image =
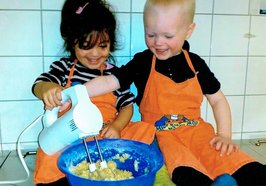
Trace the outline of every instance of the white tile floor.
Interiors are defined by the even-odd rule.
[[[14,180],[20,180],[26,178],[26,174],[16,154],[16,152],[12,152],[3,165],[0,169],[0,186],[1,184],[2,186],[1,181]],[[242,141],[237,141],[235,142],[239,144],[240,148],[255,158],[260,162],[264,164],[266,164],[266,144],[264,143],[263,143],[259,146],[255,145],[257,142],[257,140],[244,140]],[[28,155],[25,157],[25,161],[31,173],[30,177],[27,182],[22,183],[18,184],[5,184],[3,185],[6,186],[12,185],[23,186],[34,186],[33,182],[32,181],[32,173],[34,169],[35,159],[35,155]],[[3,161],[8,153],[4,153],[0,158],[0,166]]]
[[[2,181],[4,181],[25,180],[27,177],[26,171],[24,169],[17,155],[16,151],[12,151],[11,153],[6,160],[3,165],[2,165],[2,163],[5,159],[5,157],[7,157],[8,152],[3,153],[3,154],[0,158],[0,166],[1,164],[2,166],[0,169],[0,185],[9,186],[15,186],[13,185],[22,186],[34,186],[33,182],[32,173],[34,169],[35,163],[35,155],[26,155],[24,159],[30,172],[30,176],[28,180],[24,182],[21,182],[17,184],[1,184]]]
[[[260,143],[260,146],[256,145],[258,142],[258,140],[254,140],[256,139],[252,140],[244,140],[240,142],[236,142],[240,144],[240,148],[260,162],[264,164],[266,164],[266,143]],[[263,139],[264,142],[266,139],[266,137],[264,141]]]

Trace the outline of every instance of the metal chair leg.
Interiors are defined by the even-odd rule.
[[[36,155],[37,151],[30,151],[26,152],[23,156],[23,158],[24,158],[29,155]]]
[[[9,152],[4,159],[0,165],[0,170],[8,158],[12,151],[9,151]]]
[[[260,139],[262,140],[258,140],[257,143],[255,143],[256,146],[260,146],[262,143],[266,143],[266,139]]]

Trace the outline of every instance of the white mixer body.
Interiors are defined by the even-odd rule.
[[[44,128],[39,137],[39,144],[41,149],[48,155],[52,155],[62,150],[66,147],[78,140],[83,138],[88,137],[96,136],[102,128],[103,123],[103,119],[100,111],[90,100],[85,85],[78,85],[65,89],[62,93],[62,102],[64,102],[71,98],[72,107],[65,113],[60,117],[58,117],[59,107],[57,107],[50,111],[48,109],[45,113],[43,119]]]

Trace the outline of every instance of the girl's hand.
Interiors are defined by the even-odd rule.
[[[229,155],[233,153],[234,152],[238,151],[239,147],[235,144],[232,143],[231,139],[224,137],[220,135],[216,135],[210,142],[210,145],[213,149],[214,147],[216,151],[220,151],[220,156],[222,156],[226,154],[227,155]]]
[[[101,130],[100,135],[102,138],[120,138],[121,136],[120,137],[120,132],[111,125],[107,126]]]
[[[64,88],[59,85],[55,84],[50,84],[50,87],[45,90],[47,91],[44,91],[42,97],[43,97],[43,101],[45,105],[45,109],[51,110],[55,107],[60,106],[62,106],[61,100],[62,102],[61,92]]]

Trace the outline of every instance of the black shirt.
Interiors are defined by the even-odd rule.
[[[119,69],[113,73],[118,79],[121,87],[128,86],[134,82],[138,92],[136,99],[136,103],[139,105],[142,98],[149,75],[151,68],[153,53],[148,49],[144,51],[136,54],[131,61],[124,65]],[[188,64],[183,53],[181,53],[166,60],[162,60],[156,59],[155,70],[160,73],[168,77],[177,83],[183,82],[195,76]],[[220,88],[220,84],[203,59],[196,54],[189,52],[189,46],[188,42],[186,41],[183,48],[188,51],[191,60],[195,70],[198,74],[197,73],[199,83],[201,87],[203,94],[213,94],[217,92]]]

